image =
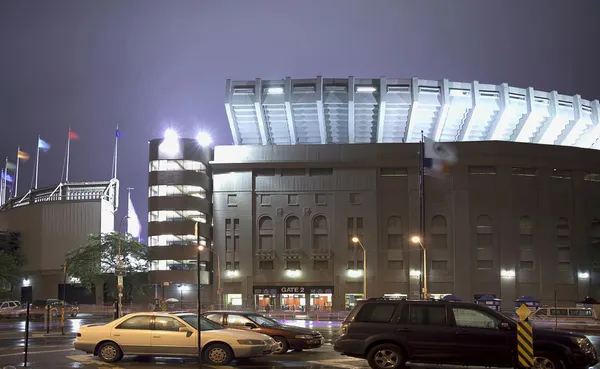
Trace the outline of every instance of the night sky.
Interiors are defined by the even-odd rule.
[[[217,144],[232,144],[224,107],[225,79],[250,80],[259,77],[267,79],[328,77],[381,77],[440,79],[498,84],[504,82],[514,86],[579,95],[591,100],[600,98],[600,1],[420,1],[315,0],[287,1],[171,0],[46,1],[8,0],[0,1],[0,158],[14,158],[19,143],[33,158],[21,167],[20,192],[27,191],[31,182],[37,134],[53,146],[40,160],[40,187],[59,182],[69,125],[82,139],[72,144],[71,181],[109,180],[116,124],[122,129],[119,176],[123,188],[135,186],[134,201],[145,230],[146,215],[148,139],[158,137],[169,124],[179,129],[182,135],[194,135],[200,128],[211,131]]]

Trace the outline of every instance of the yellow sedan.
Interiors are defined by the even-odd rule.
[[[198,328],[198,320],[197,315],[189,313],[137,313],[131,314],[106,324],[94,324],[82,326],[79,330],[74,345],[75,349],[98,356],[102,360],[106,362],[115,362],[121,360],[124,355],[163,356],[183,357],[188,356],[197,356]],[[227,365],[234,359],[258,357],[272,353],[276,345],[275,341],[269,336],[254,332],[225,328],[218,324],[200,317],[200,331],[202,350],[202,359],[204,363],[215,365]]]

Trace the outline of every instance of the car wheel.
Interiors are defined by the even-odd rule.
[[[562,360],[556,355],[550,352],[543,351],[541,352],[536,352],[534,355],[534,368],[539,369],[564,369],[564,364]]]
[[[230,347],[224,344],[213,344],[208,347],[204,352],[204,361],[211,365],[228,365],[233,359],[233,353]]]
[[[404,366],[405,362],[403,351],[400,347],[392,344],[382,344],[374,347],[368,352],[367,357],[368,362],[371,368],[376,369],[397,369]]]
[[[289,344],[285,338],[281,337],[273,337],[277,344],[273,354],[279,355],[287,353],[289,350]]]
[[[122,350],[120,348],[116,343],[112,342],[105,342],[99,347],[98,352],[98,356],[102,361],[110,363],[116,362],[120,360],[123,356]]]

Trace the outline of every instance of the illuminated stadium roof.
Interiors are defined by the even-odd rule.
[[[499,85],[430,80],[381,78],[377,79],[363,79],[351,77],[347,79],[316,78],[312,79],[288,79],[282,80],[227,81],[226,110],[235,145],[268,145],[419,142],[422,130],[426,136],[439,141],[472,141],[493,140],[540,143],[600,149],[599,101],[584,100],[579,95],[569,96],[559,94],[555,91],[548,92],[512,87],[505,84]]]

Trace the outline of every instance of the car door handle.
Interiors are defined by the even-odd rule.
[[[162,338],[158,335],[153,335],[153,338]]]
[[[466,335],[471,334],[468,331],[464,330],[460,331],[457,331],[456,334],[459,335]]]
[[[412,332],[412,330],[408,328],[400,328],[396,330],[399,332]]]
[[[121,335],[119,334],[113,334],[113,336],[118,337]]]

